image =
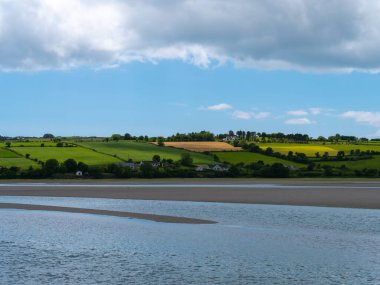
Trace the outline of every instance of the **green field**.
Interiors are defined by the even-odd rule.
[[[305,167],[305,165],[285,160],[279,159],[274,157],[263,155],[258,153],[246,152],[214,152],[219,158],[221,162],[227,162],[233,164],[241,163],[247,164],[255,162],[262,161],[266,164],[281,163],[284,165],[288,166],[292,165],[298,167]]]
[[[31,166],[36,167],[34,168],[39,167],[39,165],[33,161],[29,160],[25,158],[20,157],[14,158],[4,158],[0,157],[0,166],[3,167],[11,167],[13,166],[18,167],[22,169],[26,169],[30,167]]]
[[[80,161],[85,163],[89,165],[103,165],[120,162],[121,160],[113,157],[95,152],[94,151],[79,147],[24,147],[19,147],[11,148],[24,156],[27,154],[30,154],[30,158],[34,159],[35,158],[42,161],[45,161],[49,159],[57,159],[60,163],[70,158],[72,158],[79,162]]]
[[[105,165],[113,163],[118,163],[124,160],[133,159],[134,161],[151,160],[154,154],[160,155],[161,159],[172,159],[176,161],[180,159],[183,153],[189,153],[193,159],[194,164],[205,164],[213,162],[213,156],[169,147],[160,147],[150,143],[126,141],[112,142],[84,142],[75,147],[55,147],[56,144],[51,142],[44,142],[46,147],[40,147],[41,141],[33,142],[12,142],[10,150],[3,146],[0,150],[0,166],[8,167],[15,166],[25,169],[31,166],[36,167],[40,166],[33,161],[25,158],[25,154],[30,154],[30,158],[45,161],[52,158],[62,162],[70,158],[80,161],[92,166],[99,165]],[[315,157],[315,153],[318,152],[322,155],[325,151],[331,156],[335,155],[339,150],[344,150],[348,155],[351,150],[359,149],[362,151],[371,150],[380,151],[380,145],[368,144],[355,145],[341,144],[304,144],[267,143],[258,145],[264,149],[271,147],[274,151],[286,154],[290,151],[304,153],[310,157]],[[221,162],[226,162],[234,164],[241,162],[247,164],[261,160],[266,164],[272,164],[278,162],[288,166],[291,165],[301,168],[306,166],[305,165],[264,155],[258,153],[244,152],[212,152],[218,156]],[[380,170],[380,155],[376,155],[373,159],[354,161],[350,161],[320,162],[321,165],[330,165],[335,167],[339,167],[343,165],[351,169],[375,168]],[[9,150],[17,151],[18,155]]]
[[[380,151],[380,146],[376,145],[364,144],[366,145],[344,144],[297,144],[275,143],[267,143],[258,145],[264,150],[270,146],[275,152],[279,152],[283,154],[288,154],[289,151],[301,153],[303,153],[310,157],[315,157],[315,153],[318,152],[322,155],[326,152],[328,152],[330,156],[335,156],[338,151],[345,151],[346,155],[352,150],[360,149],[362,151],[372,150],[376,151]]]
[[[6,149],[0,149],[0,158],[16,158],[20,157],[20,156]]]
[[[35,141],[31,142],[11,142],[11,147],[24,147],[22,146],[29,147],[40,147],[42,143],[43,144],[47,147],[55,147],[57,143],[48,141]],[[0,142],[0,147],[5,147],[6,145],[3,141],[1,144]]]
[[[210,163],[213,162],[213,157],[199,153],[191,152],[185,150],[168,147],[162,147],[152,144],[148,143],[136,142],[120,141],[118,142],[92,142],[80,143],[80,145],[88,148],[95,149],[98,151],[112,155],[116,155],[124,160],[132,159],[135,161],[147,160],[151,160],[153,156],[157,154],[163,159],[172,159],[175,161],[181,159],[181,154],[185,153],[189,153],[193,159],[194,164]]]
[[[370,159],[355,161],[344,161],[324,162],[319,163],[322,165],[329,165],[333,167],[340,167],[344,165],[348,168],[355,170],[361,170],[366,168],[369,169],[376,169],[380,170],[380,155],[377,155]]]
[[[38,164],[34,162],[23,157],[21,157],[13,152],[7,149],[0,149],[0,166],[3,167],[10,167],[15,166],[24,169],[28,168],[31,166],[38,167]]]

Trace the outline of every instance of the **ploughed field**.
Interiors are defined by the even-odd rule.
[[[242,149],[239,147],[235,147],[227,143],[223,142],[209,142],[204,141],[200,142],[166,142],[163,144],[167,147],[172,147],[189,150],[191,151],[200,152],[211,151],[209,152],[216,151],[239,151]]]

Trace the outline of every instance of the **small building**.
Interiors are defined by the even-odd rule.
[[[211,170],[220,172],[227,171],[229,170],[229,166],[228,165],[220,164],[211,164],[210,166],[209,164],[209,169]]]
[[[78,177],[82,177],[83,176],[83,172],[79,170],[77,171],[76,171],[75,175]]]
[[[198,165],[195,169],[195,171],[201,172],[204,171],[208,171],[208,170],[220,172],[227,171],[229,170],[229,166],[224,164],[210,164],[208,165]]]
[[[295,171],[300,169],[292,165],[290,165],[287,167],[290,171]]]
[[[198,165],[195,169],[195,171],[201,172],[204,171],[209,170],[209,166],[207,165]]]
[[[130,168],[131,169],[135,169],[139,166],[137,165],[133,162],[129,161],[130,162],[124,162],[120,163],[121,166]]]
[[[232,135],[234,136],[225,136],[227,137],[223,138],[223,141],[228,142],[234,141],[239,138],[237,137],[239,136]]]
[[[149,164],[155,168],[156,168],[160,167],[161,163],[156,161],[141,161],[140,164],[140,166],[144,164]]]

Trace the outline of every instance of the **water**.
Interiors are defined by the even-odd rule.
[[[0,197],[0,202],[40,204],[128,211],[181,216],[215,220],[220,223],[213,225],[192,225],[159,223],[133,219],[83,214],[16,210],[0,210],[0,284],[290,284],[380,284],[380,211],[374,210],[235,204],[149,201],[73,198],[18,197]]]

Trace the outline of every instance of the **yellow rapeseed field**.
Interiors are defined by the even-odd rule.
[[[223,142],[164,142],[165,146],[170,147],[172,147],[184,149],[198,152],[211,151],[239,151],[242,149],[239,147],[234,147],[231,145],[227,143]]]

